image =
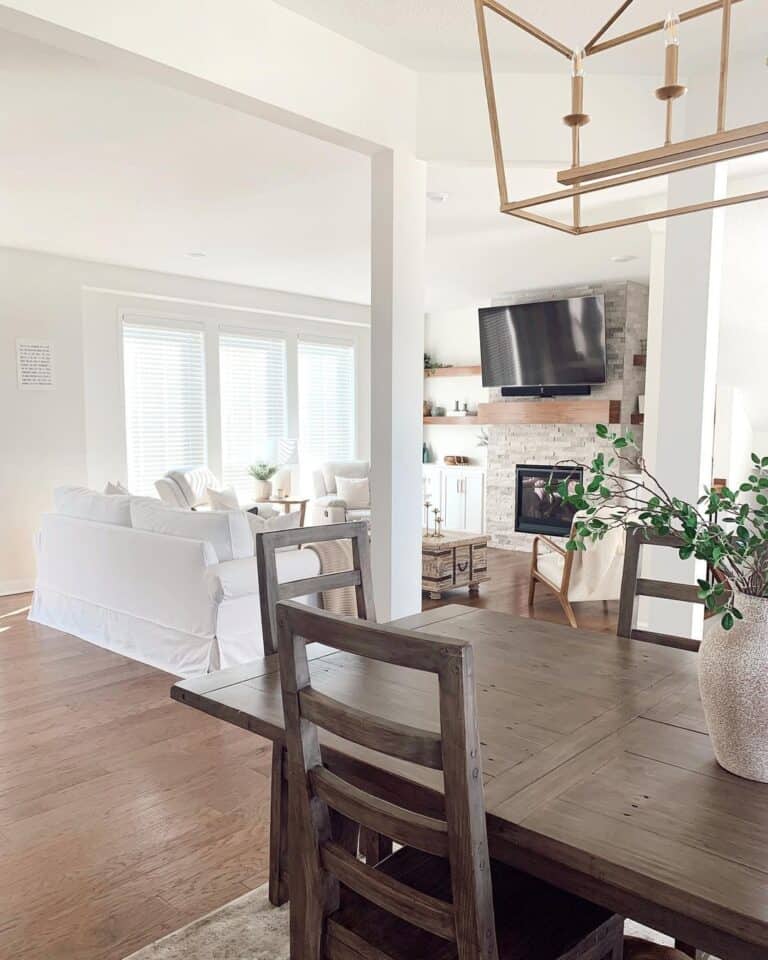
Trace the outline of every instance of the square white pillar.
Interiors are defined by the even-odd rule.
[[[377,618],[382,622],[421,610],[422,420],[424,321],[424,272],[426,201],[426,164],[403,152],[386,150],[372,156],[371,186],[372,194],[371,437],[372,559]]]
[[[648,361],[651,390],[646,392],[647,430],[645,453],[649,467],[670,495],[694,503],[711,480],[720,304],[724,213],[721,209],[672,218],[667,222],[663,258],[663,293],[661,322],[649,326]],[[727,170],[724,164],[692,170],[672,178],[667,202],[670,208],[726,195]],[[641,614],[652,630],[700,639],[704,612],[699,606],[655,600],[647,602],[645,615]],[[704,574],[700,563],[681,561],[676,552],[661,548],[644,548],[648,556],[643,565],[643,576],[690,583]],[[656,277],[650,280],[654,291]]]

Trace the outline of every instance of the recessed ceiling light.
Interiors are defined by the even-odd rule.
[[[429,200],[434,203],[439,204],[443,203],[448,200],[449,194],[444,192],[428,191],[426,195]]]
[[[620,254],[609,257],[612,262],[620,263],[629,262],[638,259],[637,255],[629,254]]]
[[[187,256],[191,258],[203,258],[207,256],[206,252],[199,250],[188,251]]]

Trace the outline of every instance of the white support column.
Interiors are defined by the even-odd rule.
[[[421,451],[422,435],[421,412],[423,385],[425,201],[426,181],[424,164],[404,152],[385,150],[372,157],[372,217],[371,240],[372,274],[371,349],[371,433],[372,559],[377,616],[382,621],[418,612],[421,604]]]
[[[718,209],[670,219],[667,223],[663,271],[663,312],[661,325],[649,330],[649,366],[658,363],[657,376],[651,379],[653,389],[646,397],[649,426],[656,434],[646,445],[647,464],[670,494],[694,503],[711,479],[722,261],[723,211]],[[725,195],[727,179],[725,164],[679,174],[670,185],[668,203],[670,207]],[[688,604],[650,601],[647,614],[650,629],[691,637],[701,637],[703,610]],[[651,554],[643,574],[662,579],[692,582],[692,577],[704,575],[694,562],[683,563],[672,550],[646,548]]]

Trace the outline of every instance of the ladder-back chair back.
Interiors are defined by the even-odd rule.
[[[698,586],[639,577],[640,554],[642,545],[679,549],[683,542],[675,534],[661,535],[648,531],[645,527],[627,531],[619,610],[617,635],[623,637],[696,652],[701,644],[694,639],[636,628],[637,598],[643,596],[699,604],[705,603],[698,595]]]
[[[460,960],[498,960],[473,675],[473,652],[469,643],[343,618],[296,603],[278,603],[279,656],[285,718],[290,802],[289,832],[290,838],[289,873],[300,882],[291,882],[291,956],[312,960],[381,956],[369,942],[332,917],[340,903],[340,887],[376,905],[387,914],[445,941],[454,941]],[[312,640],[362,658],[427,672],[437,676],[439,695],[439,733],[379,717],[314,690],[305,645]],[[318,727],[354,743],[444,773],[445,819],[437,819],[387,801],[331,772],[324,766]],[[451,901],[431,896],[373,866],[360,862],[335,835],[332,812],[382,833],[409,848],[449,860]]]
[[[264,653],[269,655],[277,652],[276,606],[278,602],[345,587],[354,587],[358,618],[371,621],[376,621],[372,582],[368,525],[365,521],[272,531],[255,535]],[[352,556],[352,568],[346,571],[284,582],[278,582],[276,552],[282,548],[303,546],[314,543],[351,540]]]

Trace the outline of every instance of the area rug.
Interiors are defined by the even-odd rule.
[[[277,909],[268,902],[268,885],[264,885],[232,901],[131,955],[125,960],[289,960],[288,905]]]
[[[124,960],[289,960],[288,905],[277,909],[268,902],[268,886],[264,885],[230,902],[201,918],[130,955]],[[660,943],[671,944],[671,939],[627,920],[626,933]],[[698,960],[716,960],[700,952]]]

